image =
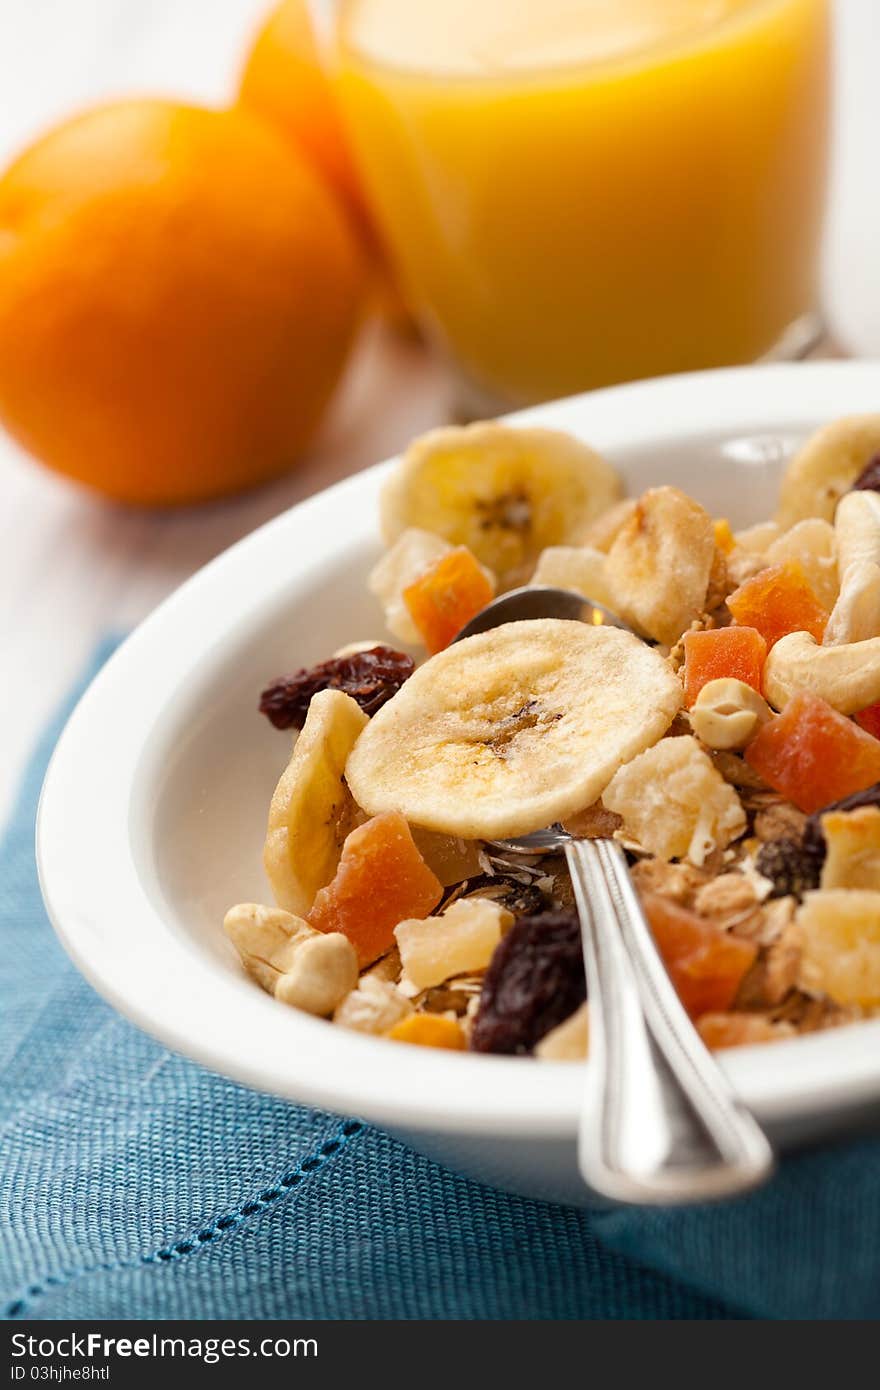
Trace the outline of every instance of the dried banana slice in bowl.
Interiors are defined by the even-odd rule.
[[[837,504],[841,496],[849,490],[880,450],[880,413],[841,418],[816,432],[786,467],[781,486],[778,521],[785,530],[805,518],[818,517],[833,522]]]
[[[342,775],[347,757],[368,720],[355,701],[342,691],[326,689],[312,696],[304,728],[294,742],[291,758],[278,783],[271,802],[264,852],[264,865],[277,905],[289,912],[302,916],[312,907],[316,893],[330,881],[337,866],[346,834],[357,822],[357,808]]]
[[[346,766],[346,779],[359,805],[371,814],[393,809],[428,829],[469,838],[491,839],[527,833],[568,817],[595,801],[620,765],[655,743],[670,725],[681,704],[681,684],[661,655],[624,630],[546,619],[513,623],[461,641],[425,663],[371,721],[357,741]]]
[[[522,581],[545,546],[581,543],[590,523],[622,497],[622,485],[614,468],[586,444],[567,434],[542,428],[516,428],[494,423],[481,423],[435,430],[414,441],[384,489],[381,500],[382,531],[390,545],[408,528],[417,527],[440,536],[455,545],[466,545],[481,563],[495,571],[503,588]]]

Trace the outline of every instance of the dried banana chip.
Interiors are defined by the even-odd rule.
[[[359,804],[371,814],[394,809],[416,824],[449,834],[488,839],[525,833],[562,820],[594,802],[620,765],[654,743],[667,729],[681,704],[681,686],[665,659],[625,630],[557,620],[515,622],[458,643],[426,662],[372,720],[356,744],[346,767],[346,778]]]

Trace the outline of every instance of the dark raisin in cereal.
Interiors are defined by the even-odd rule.
[[[312,696],[322,690],[335,689],[350,695],[367,715],[372,715],[398,691],[414,670],[414,662],[409,656],[386,646],[378,646],[347,656],[334,658],[289,676],[276,679],[262,692],[259,708],[277,729],[302,728]]]
[[[849,811],[871,806],[880,807],[880,781],[869,787],[819,809],[807,818],[803,838],[804,847],[820,857],[820,863],[825,859],[826,847],[821,825],[821,817],[829,812],[842,811]]]
[[[805,892],[818,888],[821,869],[821,857],[795,840],[782,838],[764,843],[756,858],[756,869],[774,884],[769,898],[779,898],[792,895],[801,898]]]
[[[872,457],[862,472],[852,485],[852,490],[863,490],[880,491],[880,452]]]
[[[550,912],[518,920],[495,949],[487,971],[470,1039],[471,1050],[505,1054],[531,1053],[538,1042],[552,1029],[570,1016],[584,1002],[586,991],[579,922],[575,913]]]

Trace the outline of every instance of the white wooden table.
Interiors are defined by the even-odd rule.
[[[326,427],[302,467],[283,482],[241,500],[174,515],[135,514],[102,503],[35,467],[10,442],[0,439],[0,822],[6,814],[21,767],[40,728],[101,633],[128,629],[193,570],[258,524],[313,491],[398,449],[411,435],[447,417],[450,394],[442,372],[419,349],[374,331],[365,336]],[[243,45],[265,8],[262,0],[0,0],[0,161],[72,106],[133,91],[176,94],[222,102],[232,89]],[[880,64],[880,3],[876,0],[840,0],[839,117],[827,275],[829,314],[838,339],[852,352],[880,354],[880,201],[876,176],[875,76]]]

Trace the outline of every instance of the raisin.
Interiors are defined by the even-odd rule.
[[[819,809],[807,818],[803,838],[804,847],[818,856],[821,864],[825,857],[826,847],[821,825],[821,817],[829,812],[838,811],[849,811],[872,806],[880,807],[880,781],[863,790],[859,791]]]
[[[852,485],[852,490],[863,490],[880,491],[880,453],[874,455]]]
[[[818,888],[822,861],[822,856],[793,839],[783,838],[766,842],[762,845],[756,859],[757,871],[773,883],[770,899],[793,895],[799,898],[806,892]]]
[[[488,967],[470,1039],[471,1050],[505,1054],[528,1054],[548,1032],[575,1012],[587,995],[579,923],[574,913],[547,912],[518,920],[497,945]]]
[[[495,902],[516,916],[532,916],[545,912],[549,906],[547,896],[532,883],[520,883],[515,877],[502,874],[490,875],[486,874],[469,879],[463,886],[462,897],[478,896]]]
[[[303,728],[312,695],[326,689],[340,690],[351,696],[366,714],[372,715],[397,692],[413,672],[415,663],[409,656],[386,646],[378,646],[347,656],[334,658],[288,677],[282,677],[270,683],[262,693],[259,708],[277,729]]]

